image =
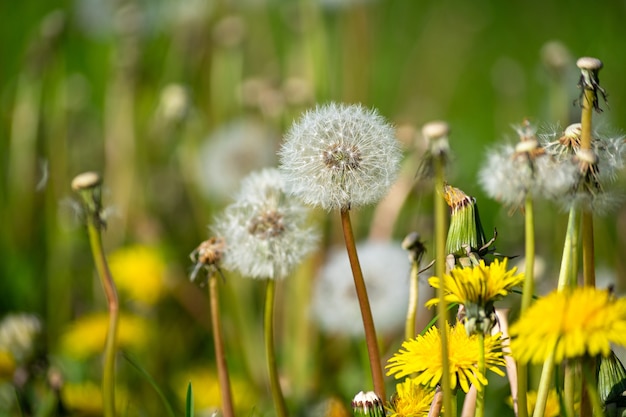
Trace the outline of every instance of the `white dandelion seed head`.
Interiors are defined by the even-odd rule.
[[[220,126],[209,135],[200,146],[196,163],[196,175],[198,186],[205,197],[213,200],[217,198],[225,200],[232,197],[233,190],[237,189],[242,179],[251,172],[274,164],[276,159],[275,150],[275,143],[279,140],[279,135],[266,125],[254,118],[239,118]]]
[[[30,358],[36,347],[36,339],[43,329],[40,321],[35,315],[24,313],[17,313],[5,316],[0,323],[0,351],[10,352],[16,361],[20,362]]]
[[[401,157],[399,144],[395,137],[393,128],[374,110],[370,110],[360,105],[350,105],[331,103],[306,112],[302,118],[293,124],[286,136],[280,151],[280,168],[287,182],[290,192],[309,205],[320,206],[326,210],[356,207],[376,202],[386,194],[396,177]]]
[[[297,200],[285,194],[285,182],[277,169],[265,169],[253,173],[244,179],[235,202],[227,207],[223,215],[218,220],[214,229],[216,235],[224,237],[226,241],[226,249],[222,265],[227,269],[239,271],[242,275],[253,278],[283,279],[301,262],[302,258],[314,249],[318,239],[318,234],[308,223],[309,209]]]
[[[403,328],[407,310],[410,266],[406,253],[398,242],[367,241],[359,243],[357,247],[375,325],[379,333],[389,334]],[[362,337],[364,333],[360,310],[348,257],[345,248],[334,248],[329,254],[328,259],[320,270],[314,285],[311,309],[312,317],[322,330],[331,333],[337,333],[355,337]]]

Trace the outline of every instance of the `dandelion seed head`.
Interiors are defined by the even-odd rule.
[[[370,110],[360,105],[350,105],[331,103],[306,112],[302,118],[294,123],[286,135],[280,151],[280,167],[290,192],[309,205],[320,206],[326,210],[356,207],[376,202],[385,195],[396,177],[401,156],[399,145],[395,137],[393,128],[374,110]]]
[[[265,169],[251,174],[242,181],[241,188],[234,203],[227,207],[224,213],[216,222],[215,231],[216,235],[223,236],[226,241],[223,265],[226,269],[237,270],[243,275],[253,278],[264,278],[277,279],[286,277],[291,271],[317,244],[318,234],[308,223],[308,209],[297,200],[285,194],[285,182],[277,169]]]

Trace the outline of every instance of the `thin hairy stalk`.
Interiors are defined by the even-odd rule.
[[[375,328],[366,288],[356,248],[349,212],[347,208],[341,210],[341,216],[344,238],[349,259],[361,312],[369,358],[374,390],[378,397],[385,401],[386,397],[385,392],[384,380],[379,350]]]
[[[461,417],[475,417],[476,413],[477,401],[477,396],[478,392],[476,386],[477,385],[471,385],[469,390],[465,397],[462,408],[461,413]]]
[[[534,221],[534,206],[532,197],[528,194],[525,201],[525,278],[523,288],[521,307],[521,315],[525,312],[531,304],[534,291],[534,268],[535,246]],[[528,417],[527,403],[528,369],[527,365],[518,364],[517,377],[518,375],[518,387],[517,395],[514,399],[516,403],[518,417]]]
[[[416,260],[412,261],[410,278],[409,295],[409,301],[405,325],[405,341],[416,337],[415,328],[416,318],[419,296],[419,283],[418,279],[419,265]]]
[[[435,275],[440,278],[440,284],[437,293],[439,300],[437,307],[438,321],[438,327],[441,333],[442,359],[442,380],[443,405],[445,410],[452,410],[456,411],[453,404],[449,367],[448,346],[448,337],[446,329],[447,313],[447,302],[445,299],[445,281],[443,278],[445,271],[445,261],[446,223],[447,210],[445,201],[441,193],[444,187],[444,162],[440,157],[435,160],[435,191],[434,196],[435,218],[435,254],[436,258],[435,267]],[[451,413],[452,417],[457,413]]]
[[[209,292],[211,316],[212,323],[214,344],[216,363],[222,403],[222,412],[225,417],[235,417],[228,370],[222,333],[219,303],[218,274],[212,273],[209,277]]]
[[[277,417],[288,417],[287,408],[280,384],[276,361],[274,341],[274,310],[275,288],[276,283],[274,279],[267,279],[266,288],[266,296],[264,314],[264,337],[266,353],[266,358],[269,375],[270,388],[274,404]]]
[[[533,417],[544,417],[546,404],[554,370],[554,350],[546,360],[543,365],[542,371],[538,388],[537,397]]]
[[[88,221],[87,225],[90,244],[95,264],[104,290],[108,305],[109,317],[109,321],[105,345],[104,358],[104,364],[102,384],[103,404],[103,412],[105,417],[113,417],[116,415],[115,406],[115,369],[119,315],[119,302],[116,287],[110,272],[103,249],[100,229],[102,225],[98,212],[88,215]]]
[[[583,269],[583,277],[584,285],[595,287],[595,256],[593,222],[593,216],[590,211],[584,210],[582,214],[582,247]],[[593,105],[592,105],[597,99],[595,90],[585,89],[584,94],[584,99],[582,100],[581,123],[581,149],[586,150],[591,149],[592,136],[591,138]]]
[[[443,395],[439,387],[437,387],[429,410],[428,417],[438,417],[440,416],[443,404]]]
[[[485,358],[484,333],[480,332],[478,334],[479,352],[479,356],[478,369],[481,374],[486,375]],[[478,417],[484,417],[485,413],[485,387],[479,391],[477,393],[476,413],[475,416]]]

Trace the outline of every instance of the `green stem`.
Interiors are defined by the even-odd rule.
[[[108,305],[109,315],[109,322],[105,344],[103,378],[102,382],[103,404],[104,417],[113,417],[116,415],[115,406],[115,369],[119,315],[119,304],[116,287],[110,272],[103,249],[100,228],[102,223],[99,217],[98,211],[90,213],[88,223],[88,232],[93,258],[104,290]]]
[[[484,333],[480,332],[478,333],[479,353],[479,357],[478,370],[481,375],[486,376],[485,357]],[[484,417],[485,413],[485,387],[482,387],[482,389],[478,390],[477,395],[476,413],[475,416],[478,417]]]
[[[288,417],[287,408],[280,384],[277,368],[274,341],[274,309],[275,287],[276,283],[274,279],[267,279],[266,296],[264,314],[264,335],[267,365],[269,373],[270,387],[277,417]]]
[[[534,220],[534,209],[533,200],[531,196],[527,194],[525,202],[525,278],[523,288],[521,307],[521,315],[530,307],[534,291],[534,269],[535,247]],[[516,401],[518,417],[528,417],[527,401],[528,371],[527,365],[518,364],[517,375],[518,389]]]
[[[406,319],[405,328],[405,341],[415,337],[415,328],[416,318],[419,296],[419,286],[418,275],[419,267],[418,262],[414,261],[413,260],[411,268],[409,295],[409,302]]]
[[[560,269],[557,288],[561,291],[566,288],[574,285],[576,281],[577,269],[577,245],[579,224],[578,219],[579,210],[575,207],[570,208],[570,209],[566,235]]]
[[[583,269],[583,277],[584,285],[595,287],[595,257],[593,223],[593,217],[591,212],[585,210],[582,215],[582,247]],[[592,137],[592,116],[593,110],[592,103],[597,99],[595,90],[589,89],[585,89],[584,94],[584,99],[582,104],[581,119],[581,149],[586,150],[591,149]]]
[[[218,274],[211,273],[209,277],[209,291],[211,315],[216,363],[222,403],[222,412],[225,417],[235,417],[228,370],[222,333],[219,304]]]
[[[440,157],[435,160],[435,190],[434,197],[435,219],[435,254],[436,258],[435,267],[435,275],[440,278],[440,285],[437,292],[437,296],[439,300],[437,307],[438,320],[438,327],[441,333],[442,365],[442,375],[441,384],[443,396],[443,405],[445,410],[452,410],[456,411],[456,406],[453,410],[453,402],[451,386],[451,379],[449,369],[448,344],[448,337],[446,324],[447,320],[447,303],[445,299],[445,281],[443,278],[445,271],[445,256],[446,228],[447,210],[445,201],[441,193],[444,187],[444,162]],[[452,413],[448,415],[454,416],[457,415]]]
[[[375,393],[384,401],[386,400],[384,380],[377,338],[375,328],[365,284],[357,252],[349,213],[349,209],[341,209],[341,216],[344,238],[352,272],[364,327],[365,337],[367,346],[374,389]]]
[[[605,415],[603,406],[598,392],[597,383],[597,379],[595,370],[596,366],[594,358],[584,357],[582,360],[582,366],[583,378],[586,390],[586,393],[589,400],[592,411],[591,415],[598,417],[604,417]]]
[[[564,373],[563,392],[563,400],[565,407],[565,415],[571,417],[575,416],[574,412],[575,400],[576,372],[575,365],[572,361],[568,361],[565,365]]]
[[[554,353],[552,351],[544,363],[539,383],[535,408],[533,413],[533,417],[544,417],[546,405],[553,373],[554,369]]]

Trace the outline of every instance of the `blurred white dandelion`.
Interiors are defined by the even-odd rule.
[[[9,352],[17,362],[26,360],[33,354],[36,347],[36,340],[42,330],[42,326],[40,321],[35,315],[24,313],[14,313],[4,317],[0,323],[0,351]]]
[[[410,265],[406,252],[402,249],[399,242],[366,241],[358,244],[356,249],[359,253],[375,326],[382,334],[391,334],[403,328],[408,306],[408,297]],[[327,260],[321,269],[314,284],[312,303],[312,317],[324,331],[362,338],[364,332],[359,305],[348,258],[344,248],[335,248],[330,252]]]
[[[226,239],[226,250],[224,256],[223,266],[227,269],[239,271],[242,275],[253,278],[281,279],[286,277],[316,245],[318,238],[315,228],[311,226],[308,219],[309,209],[297,200],[285,194],[285,182],[277,169],[265,169],[248,175],[243,181],[235,202],[226,208],[223,215],[215,222],[214,233]]]
[[[309,205],[320,206],[326,210],[337,209],[348,209],[376,202],[386,194],[396,177],[401,157],[401,151],[393,128],[375,110],[371,110],[359,105],[350,105],[331,103],[306,112],[302,118],[293,124],[286,136],[280,151],[280,168],[286,180],[290,191]]]

